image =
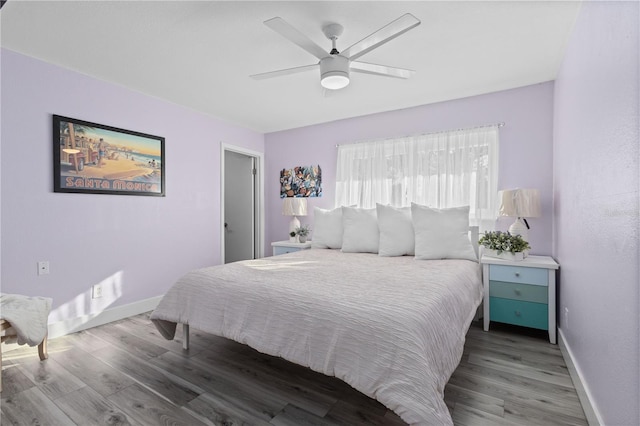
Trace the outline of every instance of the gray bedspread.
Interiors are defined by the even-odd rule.
[[[395,412],[409,424],[432,425],[453,424],[443,398],[444,387],[460,361],[466,333],[482,297],[481,271],[478,263],[465,260],[415,260],[411,257],[380,257],[374,254],[343,253],[338,250],[313,249],[263,259],[239,262],[192,271],[179,280],[164,296],[151,318],[165,338],[174,338],[176,323],[183,323],[202,331],[225,337],[250,346],[261,352],[280,357],[330,376],[338,377],[366,395],[376,399]]]

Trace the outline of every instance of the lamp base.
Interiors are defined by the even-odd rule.
[[[524,240],[528,242],[528,229],[526,225],[521,218],[518,217],[514,222],[509,228],[509,232],[513,235],[520,235]]]
[[[300,223],[299,218],[298,220],[296,216],[293,216],[290,222],[289,227],[289,242],[298,242],[298,235],[293,235],[295,236],[291,237],[291,232],[295,232],[296,228],[300,227]]]

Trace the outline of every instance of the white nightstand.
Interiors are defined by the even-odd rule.
[[[556,332],[556,270],[560,268],[558,263],[548,256],[529,256],[521,261],[504,260],[483,255],[481,261],[483,268],[484,300],[484,331],[488,331],[490,321],[499,322],[545,330],[549,331],[549,339],[552,344],[557,343]]]
[[[276,242],[272,242],[271,244],[273,248],[273,256],[309,249],[311,248],[311,241],[307,241],[304,243],[298,243],[286,241],[280,241]]]

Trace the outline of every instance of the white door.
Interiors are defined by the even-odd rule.
[[[256,258],[256,229],[256,161],[255,157],[237,152],[224,150],[224,259],[225,263]]]

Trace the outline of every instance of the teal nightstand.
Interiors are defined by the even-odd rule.
[[[549,331],[549,341],[556,344],[556,271],[560,266],[549,256],[529,256],[521,261],[505,260],[482,255],[484,294],[484,330],[488,332],[490,321],[505,323]]]

